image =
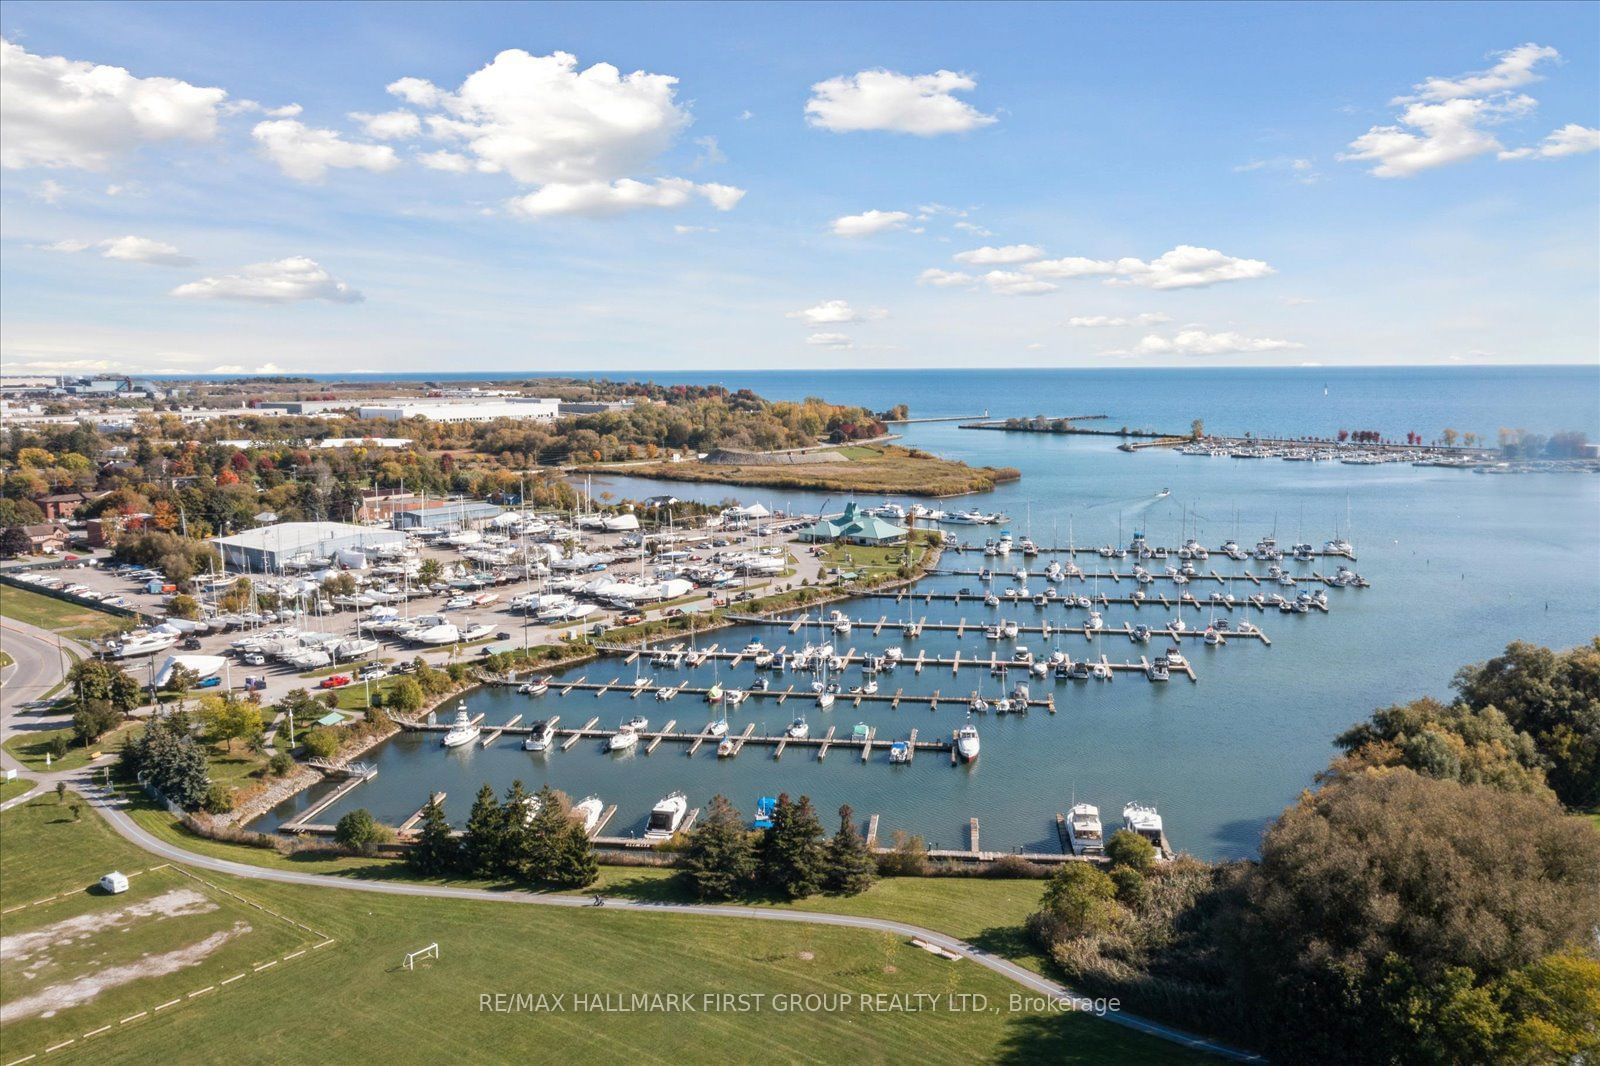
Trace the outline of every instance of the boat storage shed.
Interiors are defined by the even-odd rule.
[[[211,538],[229,569],[252,573],[279,572],[286,566],[323,558],[332,558],[341,550],[356,551],[390,545],[403,545],[406,536],[401,531],[335,522],[287,522],[257,528],[233,535]]]

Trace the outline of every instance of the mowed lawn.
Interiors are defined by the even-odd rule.
[[[0,957],[0,1018],[4,1023],[7,1061],[75,1039],[176,1000],[185,1001],[231,976],[283,964],[285,955],[311,946],[323,938],[269,913],[122,843],[87,809],[77,820],[52,792],[0,815],[0,910],[0,930],[5,948]],[[115,895],[99,890],[97,880],[114,868],[129,876],[129,890]]]
[[[0,585],[0,614],[75,639],[83,640],[98,639],[132,627],[131,619],[7,585]]]
[[[605,908],[558,909],[512,903],[440,900],[206,877],[335,938],[334,944],[88,1042],[97,1061],[145,1063],[154,1058],[255,1063],[388,1060],[403,1063],[451,1060],[540,1062],[949,1061],[1154,1062],[1197,1061],[1193,1054],[1086,1016],[1008,1009],[1016,985],[967,961],[946,962],[888,934],[743,920],[629,913]],[[741,1011],[605,1013],[577,1008],[573,995],[649,996],[681,993],[703,1008],[705,994],[761,996]],[[124,857],[130,847],[104,829],[80,831],[97,817],[87,812],[79,825],[52,819],[43,825],[79,856],[52,860],[58,871],[100,869],[96,848]],[[559,1009],[505,1013],[482,1009],[482,996],[566,995]],[[935,996],[918,1011],[863,1012],[860,997],[871,994]],[[871,907],[939,910],[951,898],[916,904],[892,881]],[[399,968],[403,955],[435,941],[443,956],[410,972]],[[606,870],[616,892],[639,893],[640,870]],[[987,996],[986,1010],[952,1011],[951,995]],[[0,849],[10,854],[9,812],[0,816]],[[350,876],[387,877],[389,869],[371,863]],[[1038,882],[990,882],[987,886],[1025,887],[1035,899]],[[276,861],[310,871],[323,864],[281,858]],[[974,914],[964,920],[973,928],[998,915]],[[790,1003],[795,996],[834,997],[826,1001]],[[1003,909],[1023,910],[1021,891]]]

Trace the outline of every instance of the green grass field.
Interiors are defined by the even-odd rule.
[[[26,793],[35,784],[32,779],[24,777],[18,777],[11,780],[0,782],[0,802],[4,802]]]
[[[396,1064],[448,1060],[569,1062],[886,1061],[981,1062],[1197,1062],[1197,1056],[1086,1016],[1009,1009],[1015,985],[968,962],[943,961],[888,934],[735,920],[391,896],[206,877],[219,889],[231,890],[334,938],[331,945],[192,999],[84,1041],[98,1062],[215,1061],[262,1063],[382,1059]],[[149,861],[87,812],[75,824],[51,797],[0,815],[0,900],[8,906],[54,884],[82,883],[116,864],[135,869]],[[600,1013],[577,1009],[573,994],[654,995],[683,992],[701,1007],[707,994],[762,996],[745,1011]],[[988,912],[951,897],[914,900],[892,882],[874,905],[907,920],[937,916],[950,906],[969,911],[959,920],[974,927],[1020,909],[1021,886],[1036,894],[1038,883],[988,882],[1019,897]],[[503,1013],[481,1009],[484,995],[567,995],[560,1009]],[[861,995],[933,996],[921,1011],[863,1012]],[[93,1003],[60,1012],[50,1023],[80,1035],[103,1023]],[[410,972],[399,968],[403,953],[437,941],[442,956]],[[834,996],[834,1001],[798,1011],[775,997]],[[951,996],[987,996],[987,1010],[953,1011]],[[8,1032],[7,1059],[34,1052]],[[155,980],[205,985],[189,971]],[[942,892],[959,892],[969,884],[920,881]],[[619,870],[619,874],[638,881],[640,870]]]
[[[92,756],[98,753],[116,753],[132,732],[143,728],[138,724],[128,724],[103,736],[94,744],[87,747],[75,740],[71,725],[54,729],[24,732],[13,736],[5,742],[5,749],[30,769],[59,771],[77,768],[90,762]],[[47,767],[46,754],[50,745],[57,736],[65,736],[70,743],[67,752],[62,758],[54,759]]]
[[[132,627],[132,620],[103,611],[60,600],[34,592],[9,586],[0,586],[0,614],[79,640],[99,639]]]

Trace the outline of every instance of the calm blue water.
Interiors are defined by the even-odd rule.
[[[1053,815],[1078,798],[1098,803],[1109,822],[1129,799],[1158,804],[1175,844],[1208,858],[1250,854],[1262,828],[1328,762],[1333,735],[1379,706],[1425,694],[1443,696],[1458,665],[1490,656],[1513,638],[1567,647],[1600,632],[1600,481],[1591,475],[1486,476],[1406,466],[1370,467],[1196,458],[1159,450],[1127,456],[1109,440],[960,430],[950,423],[909,427],[908,442],[974,463],[1017,466],[1024,478],[972,502],[1012,514],[1011,529],[1039,540],[1100,544],[1142,528],[1152,543],[1176,544],[1190,534],[1211,545],[1275,532],[1281,543],[1350,534],[1372,588],[1332,590],[1328,616],[1247,615],[1273,639],[1271,648],[1240,640],[1213,650],[1185,642],[1201,681],[1152,685],[1128,675],[1109,684],[1034,682],[1034,691],[1055,690],[1060,714],[980,720],[984,755],[972,769],[925,755],[910,767],[889,767],[881,753],[867,766],[840,749],[820,765],[798,748],[776,763],[763,748],[723,761],[664,743],[654,756],[611,757],[589,742],[547,757],[524,753],[509,739],[491,750],[443,752],[429,737],[398,737],[373,754],[381,775],[326,815],[365,805],[385,821],[406,818],[437,787],[449,790],[448,812],[460,822],[479,783],[541,782],[620,805],[609,833],[639,831],[654,800],[679,788],[698,806],[720,790],[747,812],[758,795],[807,791],[825,811],[845,802],[882,818],[882,834],[905,828],[946,846],[964,846],[966,819],[980,817],[985,848],[1053,847]],[[1596,432],[1600,374],[1592,369],[1470,370],[1311,371],[957,372],[790,375],[672,375],[672,380],[718,379],[780,398],[810,394],[877,407],[904,401],[918,414],[1109,413],[1130,424],[1180,425],[1200,416],[1213,428],[1317,434],[1352,425],[1431,435],[1446,425],[1492,433],[1501,425]],[[669,704],[579,693],[533,701],[501,689],[467,697],[493,724],[519,712],[612,723],[637,710],[658,721],[704,722],[707,710],[685,697]],[[830,713],[809,712],[814,732],[868,721],[882,737],[945,736],[965,716],[958,704],[849,707],[843,699]],[[928,670],[919,679],[905,669],[881,682],[888,691],[998,694],[987,673]],[[726,487],[616,479],[612,491],[718,500],[731,494]],[[838,498],[750,489],[737,495],[797,509],[839,505]],[[797,709],[793,699],[783,709],[748,703],[733,716],[777,731]],[[972,602],[914,607],[915,617],[975,621],[991,613]],[[710,638],[727,647],[759,635],[771,646],[795,641],[784,629],[722,630]],[[1107,611],[1106,624],[1163,623],[1173,612],[1124,606]],[[1082,613],[1026,606],[999,608],[1029,624],[1071,621]],[[848,607],[857,618],[904,617],[908,608],[875,598]],[[632,679],[634,668],[604,661],[578,669],[591,680]],[[1096,649],[1119,661],[1143,651],[1121,637],[1101,637]],[[956,638],[930,634],[905,649],[949,656]],[[899,642],[858,629],[848,642],[864,650]],[[935,577],[921,587],[934,591],[978,584],[974,578]],[[995,646],[969,633],[962,652],[988,654]],[[262,821],[270,826],[303,806],[303,796]],[[1060,643],[1076,657],[1090,646],[1078,635]],[[749,678],[722,667],[722,680],[741,685]],[[1096,557],[1080,557],[1086,571],[1109,565]],[[1100,592],[1125,595],[1128,587],[1101,582]],[[950,565],[976,565],[974,556],[949,556]],[[1036,651],[1049,650],[1036,634],[1024,641]],[[1188,610],[1191,626],[1209,616]]]

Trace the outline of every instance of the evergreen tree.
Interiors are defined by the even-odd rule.
[[[424,809],[420,828],[416,842],[410,854],[410,862],[424,873],[435,875],[446,875],[456,872],[461,861],[461,847],[446,818],[441,804],[431,800]]]
[[[707,818],[689,833],[685,862],[689,879],[697,895],[703,899],[726,899],[740,894],[748,888],[755,874],[755,854],[750,834],[745,830],[738,812],[724,796],[718,794],[710,801]]]
[[[859,832],[853,820],[853,811],[848,804],[839,809],[840,827],[828,845],[824,868],[824,886],[830,892],[847,895],[859,894],[869,888],[876,879],[876,863],[863,836]]]
[[[760,879],[765,886],[791,899],[803,898],[817,892],[821,883],[825,853],[822,827],[807,796],[792,804],[784,793],[779,796],[772,820],[773,827],[765,831],[760,850]]]
[[[503,812],[492,787],[486,783],[479,790],[468,818],[461,844],[463,871],[471,876],[487,878],[495,875],[502,850],[504,822]]]
[[[565,831],[571,820],[563,796],[545,784],[535,795],[538,809],[526,826],[524,836],[526,843],[523,853],[522,875],[533,881],[544,882],[558,881],[557,874],[562,864],[562,851]]]
[[[501,808],[502,822],[499,851],[494,863],[497,872],[503,875],[519,875],[526,869],[529,858],[532,815],[529,803],[531,797],[520,779],[515,779],[508,790]]]
[[[564,824],[555,843],[553,861],[545,877],[547,881],[567,888],[583,888],[593,883],[599,878],[598,863],[589,836],[580,823],[563,814]]]

